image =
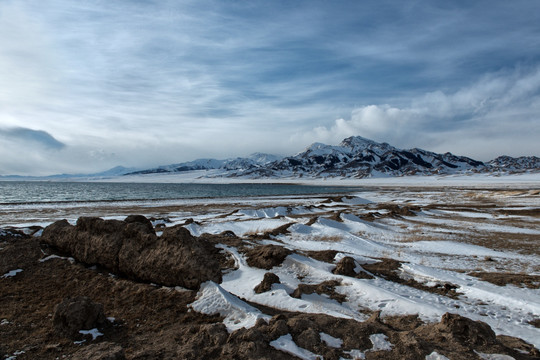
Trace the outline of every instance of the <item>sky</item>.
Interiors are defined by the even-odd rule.
[[[1,0],[0,5],[0,174],[42,175],[62,173],[90,173],[118,166],[145,168],[208,157],[221,159],[261,152],[293,156],[315,141],[335,145],[345,138],[358,135],[401,148],[417,147],[436,152],[450,152],[486,161],[503,154],[514,156],[540,155],[540,1],[449,1],[427,0],[411,1],[233,0],[153,1],[131,0]]]

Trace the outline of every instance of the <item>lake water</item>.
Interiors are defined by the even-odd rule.
[[[360,190],[356,187],[316,186],[281,184],[185,184],[163,183],[107,183],[85,182],[35,182],[11,181],[9,182],[0,182],[0,205],[46,204],[61,203],[104,202],[129,201],[164,200],[214,198],[269,196],[283,196],[343,193]]]

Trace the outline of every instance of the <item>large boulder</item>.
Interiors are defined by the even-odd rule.
[[[161,236],[157,236],[149,220],[142,216],[131,215],[124,221],[87,217],[80,217],[74,227],[65,220],[55,222],[44,230],[41,238],[44,243],[50,245],[84,263],[100,265],[112,272],[119,273],[132,278],[167,286],[180,286],[196,290],[201,283],[210,280],[219,283],[221,279],[220,252],[211,242],[202,238],[194,238],[185,228],[178,226],[166,228]]]

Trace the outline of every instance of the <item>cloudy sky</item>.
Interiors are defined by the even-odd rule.
[[[502,154],[540,156],[540,1],[380,1],[320,1],[316,0],[236,1],[195,0],[191,1],[1,0],[0,5],[0,174],[44,174],[100,171],[118,165],[143,168],[206,157],[222,158],[247,155],[256,151],[291,155],[316,141],[334,144],[351,135],[359,135],[402,148],[419,147],[438,152],[451,152],[485,161]]]

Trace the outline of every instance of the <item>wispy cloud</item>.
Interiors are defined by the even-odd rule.
[[[447,4],[423,1],[398,4],[390,1],[344,1],[339,6],[324,1],[226,2],[210,0],[196,1],[85,1],[51,0],[46,3],[33,0],[5,0],[0,3],[0,29],[0,54],[0,126],[46,130],[71,149],[62,160],[62,167],[77,167],[81,160],[92,171],[121,163],[130,166],[145,166],[191,159],[201,156],[238,156],[254,151],[292,153],[320,137],[333,137],[312,131],[316,127],[331,129],[335,119],[351,117],[335,133],[344,132],[346,125],[361,135],[387,137],[379,140],[407,143],[407,132],[384,133],[389,124],[412,122],[424,138],[447,136],[453,130],[478,123],[478,114],[471,111],[471,106],[457,104],[461,92],[514,76],[524,80],[528,75],[540,62],[540,29],[536,15],[540,9],[536,2],[520,1],[505,4],[486,1]],[[536,105],[531,91],[516,92],[512,99],[491,89],[498,102],[509,101],[508,107],[499,106],[499,113],[521,109],[530,115],[519,117],[525,127],[534,127],[531,117]],[[51,173],[59,168],[59,157],[39,160],[50,164]],[[413,114],[424,107],[439,112],[433,116]],[[469,146],[470,156],[488,156],[487,152]],[[20,163],[30,162],[32,157],[17,153]],[[477,89],[470,96],[489,97]],[[377,111],[381,123],[356,118],[375,119]],[[305,134],[300,139],[291,139],[291,134]],[[439,105],[449,109],[444,116]],[[510,135],[500,141],[509,143]],[[67,155],[77,153],[79,160]],[[399,115],[402,120],[388,120]]]

